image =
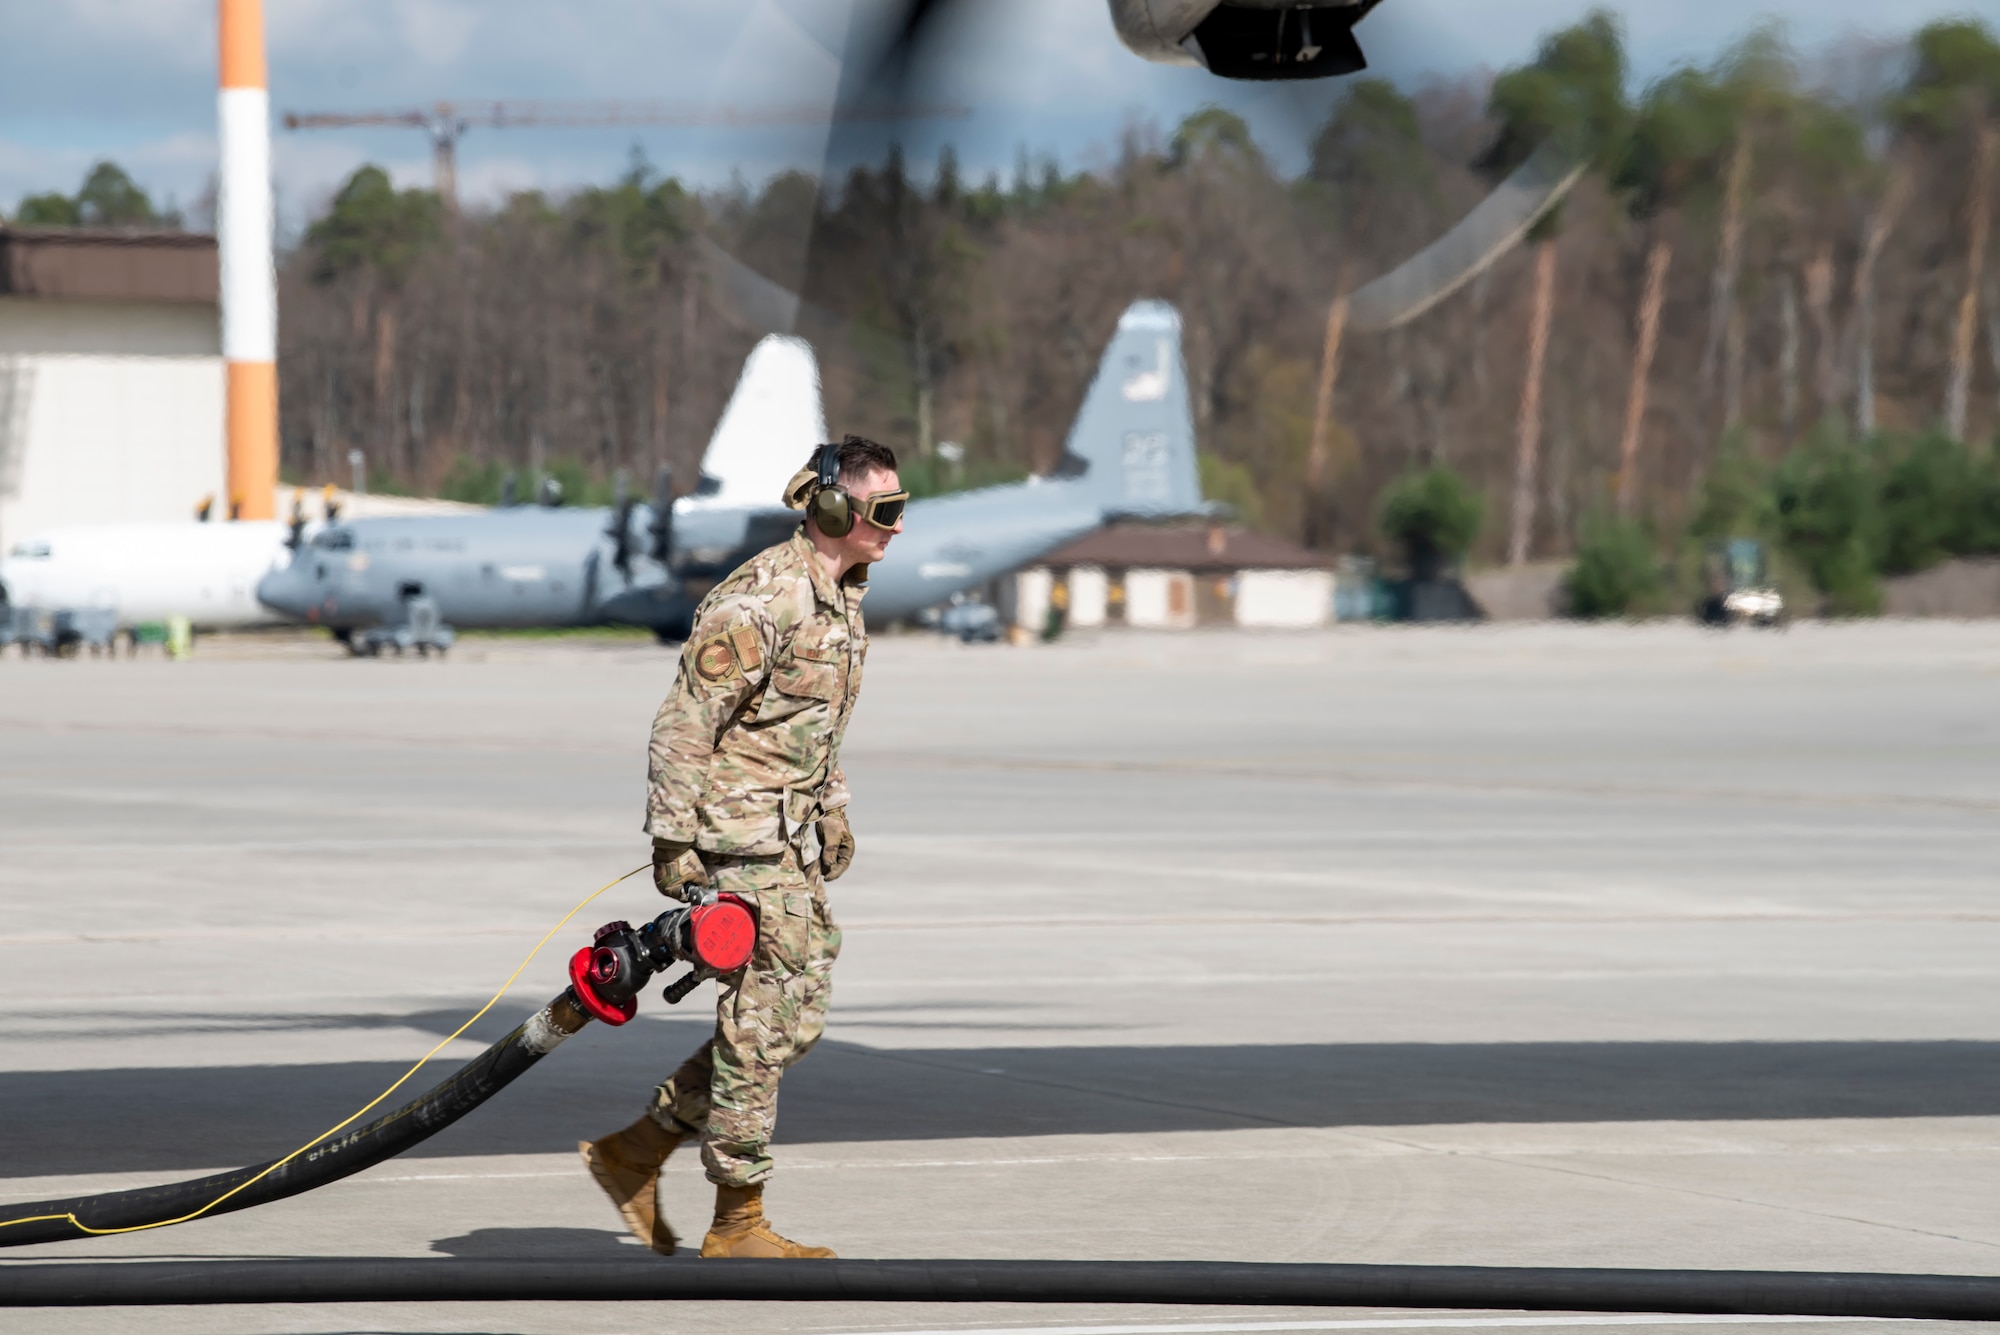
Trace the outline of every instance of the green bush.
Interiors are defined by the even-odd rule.
[[[1963,502],[1959,555],[2000,555],[2000,439],[1996,439],[1982,458],[1974,461],[1967,479],[1968,490]]]
[[[1582,618],[1604,618],[1628,616],[1650,609],[1664,589],[1662,574],[1650,537],[1640,525],[1629,520],[1607,516],[1587,518],[1581,530],[1575,563],[1565,578],[1571,615]]]
[[[1859,615],[1875,611],[1881,596],[1876,577],[1877,485],[1868,458],[1843,439],[1821,435],[1795,450],[1782,461],[1773,478],[1776,526],[1781,543],[1804,567],[1815,588],[1826,597],[1829,612]]]
[[[2000,554],[2000,443],[1978,450],[1937,431],[1914,436],[1878,435],[1861,448],[1848,443],[1836,427],[1822,427],[1771,471],[1757,462],[1742,434],[1726,436],[1706,477],[1689,526],[1690,553],[1735,536],[1770,539],[1785,568],[1802,574],[1834,613],[1865,613],[1879,606],[1878,576],[1910,574],[1952,557]],[[1683,576],[1696,569],[1691,558],[1682,560]]]
[[[2000,442],[1980,452],[1937,431],[1908,440],[1885,439],[1877,443],[1877,463],[1880,473],[1877,555],[1879,568],[1886,574],[1910,573],[1951,557],[2000,554]]]
[[[1199,481],[1203,498],[1229,506],[1234,512],[1238,521],[1253,529],[1262,529],[1266,523],[1262,495],[1252,470],[1239,462],[1226,459],[1203,450],[1198,456]]]
[[[1877,567],[1883,574],[1906,574],[1926,568],[1970,547],[1976,464],[1965,445],[1937,431],[1906,441],[1885,440],[1877,443],[1878,482],[1876,547]]]
[[[571,506],[610,506],[616,496],[613,480],[586,468],[581,461],[569,456],[559,456],[547,461],[543,474],[559,484],[562,490],[562,503]],[[541,479],[535,479],[523,488],[522,499],[528,501],[536,499]]]
[[[574,506],[610,506],[616,498],[615,483],[586,468],[582,462],[566,455],[547,461],[543,474],[535,475],[523,471],[515,474],[515,501],[521,504],[535,504],[543,478],[553,479],[562,489],[563,504]],[[445,499],[484,505],[499,505],[504,497],[506,477],[514,471],[494,460],[475,461],[458,455],[447,470],[436,491]]]
[[[478,462],[460,454],[454,458],[439,486],[439,495],[445,499],[481,505],[496,505],[501,498],[502,482],[505,470],[498,461],[489,459]]]
[[[1443,569],[1461,560],[1477,538],[1483,522],[1484,500],[1460,474],[1441,465],[1421,472],[1406,473],[1386,490],[1380,503],[1378,523],[1383,534],[1403,547],[1411,576],[1418,579],[1434,579]]]

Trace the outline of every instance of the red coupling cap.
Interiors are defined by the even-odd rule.
[[[596,990],[596,985],[611,979],[599,976],[595,958],[600,952],[596,947],[586,946],[578,949],[568,962],[571,988],[579,1003],[593,1017],[613,1027],[623,1025],[637,1013],[637,999],[628,999],[621,1003],[613,1003],[601,997]],[[616,977],[616,957],[611,960],[610,976]]]
[[[753,910],[739,896],[724,894],[713,904],[695,908],[690,915],[689,936],[697,967],[718,974],[729,974],[741,969],[749,960],[756,944],[757,921]]]

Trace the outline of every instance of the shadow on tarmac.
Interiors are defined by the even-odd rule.
[[[482,1259],[584,1260],[654,1264],[661,1259],[645,1247],[623,1241],[630,1235],[606,1230],[557,1227],[493,1227],[431,1242],[431,1251],[455,1257]]]
[[[1884,1042],[1570,1043],[1049,1047],[892,1050],[828,1041],[786,1076],[778,1141],[796,1143],[1218,1130],[1249,1127],[1970,1116],[2000,1114],[2000,1042]],[[397,1063],[0,1073],[0,1177],[217,1168],[273,1159],[349,1114],[407,1069]],[[652,1087],[707,1035],[707,1025],[690,1019],[643,1022],[621,1032],[591,1026],[486,1105],[413,1151],[411,1158],[567,1151],[638,1116]],[[412,1094],[442,1079],[457,1063],[437,1062],[410,1083]]]

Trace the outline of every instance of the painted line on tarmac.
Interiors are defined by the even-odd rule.
[[[1398,770],[1380,771],[1327,767],[1292,758],[1227,757],[1207,759],[1156,757],[1146,759],[1078,758],[1047,756],[962,756],[933,752],[843,751],[842,760],[907,768],[999,772],[1117,774],[1162,778],[1202,777],[1369,788],[1381,793],[1440,791],[1512,796],[1540,795],[1619,799],[1660,799],[1709,803],[1922,809],[1979,813],[2000,812],[2000,799],[1949,794],[1787,791],[1663,784],[1542,780],[1519,777],[1481,779]],[[1419,763],[1477,763],[1477,758],[1442,755],[1423,758]]]
[[[998,1167],[1130,1163],[1137,1164],[1269,1161],[1269,1154],[1262,1151],[1224,1154],[1163,1155],[1159,1154],[1099,1154],[973,1159],[849,1160],[806,1162],[788,1159],[785,1167],[791,1172],[958,1168],[986,1169]],[[409,1174],[390,1176],[372,1174],[354,1179],[358,1185],[440,1181],[474,1181],[546,1178],[574,1178],[579,1171],[572,1167],[559,1170]]]
[[[1615,914],[1591,913],[1560,914],[1531,910],[1518,913],[1336,914],[1265,915],[1229,913],[1223,925],[1215,915],[1150,915],[1140,920],[1129,916],[1054,915],[1035,917],[940,917],[933,919],[840,919],[842,930],[901,931],[931,931],[1003,929],[1039,930],[1064,927],[1167,928],[1235,926],[1348,926],[1555,925],[1602,926],[1737,923],[1858,923],[1901,922],[1924,923],[2000,921],[2000,912],[1971,910],[1795,911],[1707,911]]]
[[[872,1335],[1197,1335],[1201,1333],[1410,1330],[1415,1329],[1488,1329],[1572,1327],[1603,1327],[1790,1324],[1812,1322],[1849,1322],[1862,1318],[1806,1316],[1633,1314],[1565,1317],[1456,1317],[1324,1320],[1224,1323],[1175,1323],[1036,1327],[954,1328],[926,1331],[897,1330],[868,1333]]]
[[[875,996],[910,989],[1019,989],[1120,990],[1143,985],[1170,985],[1177,988],[1318,985],[1326,987],[1356,986],[1379,987],[1389,983],[1425,983],[1458,980],[1506,983],[1521,981],[1563,983],[1614,981],[1759,980],[1871,979],[1958,980],[1991,978],[1996,969],[1979,967],[1896,970],[1842,969],[1736,969],[1413,971],[1389,973],[1352,973],[1333,979],[1325,972],[1209,972],[1107,973],[1085,978],[1074,974],[955,975],[916,976],[867,981]],[[842,1025],[886,1029],[914,1027],[887,1020],[870,1020],[842,1019]],[[943,1027],[966,1030],[1002,1029],[970,1020]],[[851,992],[865,985],[857,981],[848,984]]]
[[[139,851],[161,858],[202,853],[348,853],[422,851],[583,849],[626,848],[635,841],[624,837],[583,837],[520,838],[500,836],[467,835],[450,837],[351,837],[331,836],[307,838],[171,842],[167,840],[98,841],[63,843],[25,843],[9,845],[9,855],[23,853],[114,856]]]
[[[547,924],[455,927],[445,924],[374,930],[329,922],[281,926],[258,926],[175,929],[125,933],[107,932],[83,932],[0,935],[0,946],[104,945],[109,944],[143,945],[176,942],[251,940],[291,941],[304,940],[323,942],[349,940],[388,941],[421,941],[461,937],[533,937]]]
[[[449,733],[436,734],[411,731],[372,731],[355,728],[286,728],[279,732],[266,728],[218,725],[207,723],[185,724],[136,719],[111,721],[71,719],[63,720],[0,715],[0,731],[133,735],[189,736],[207,740],[226,738],[295,748],[305,744],[338,746],[359,744],[400,746],[423,750],[527,750],[585,754],[623,754],[630,749],[622,745],[582,743],[567,737],[470,737]]]
[[[1884,912],[1878,913],[1708,913],[1611,915],[1490,914],[1424,915],[1231,915],[1228,926],[1366,926],[1538,925],[1613,926],[1738,923],[1809,924],[1922,923],[1987,923],[2000,921],[2000,912]],[[133,932],[56,932],[0,933],[0,946],[51,946],[249,940],[425,940],[448,937],[533,936],[544,924],[460,926],[446,924],[373,929],[329,921],[309,924],[162,929]],[[1183,929],[1188,927],[1217,928],[1214,916],[1160,915],[1137,921],[1130,918],[1078,916],[855,920],[841,919],[844,932],[947,932],[973,930],[1046,930],[1050,928]],[[1826,972],[1844,976],[1984,976],[1991,970],[1964,970],[1944,968],[1803,971],[1798,977]],[[1266,972],[1253,975],[1159,975],[1162,980],[1176,982],[1325,981],[1325,973],[1284,977]],[[956,975],[940,979],[896,979],[897,985],[1024,983],[1018,974],[991,980]],[[1647,970],[1662,975],[1708,976],[1742,972],[1773,977],[1772,969]],[[1628,977],[1633,970],[1568,972],[1574,978]],[[1099,980],[1114,987],[1149,979],[1151,975]],[[1370,977],[1419,978],[1433,975],[1400,972]],[[1520,976],[1538,978],[1565,976],[1544,971],[1527,971]],[[1064,974],[1053,980],[1069,987],[1083,981]],[[1508,977],[1519,971],[1495,971],[1481,976]],[[1464,971],[1450,971],[1445,977],[1465,977]]]

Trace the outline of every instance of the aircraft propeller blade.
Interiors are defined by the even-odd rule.
[[[706,236],[699,236],[696,241],[711,278],[711,289],[729,316],[739,325],[760,334],[790,334],[796,332],[803,302],[799,295],[750,268]]]
[[[1555,142],[1544,142],[1461,221],[1410,259],[1353,292],[1349,300],[1349,328],[1380,332],[1406,323],[1444,300],[1522,241],[1535,224],[1566,195],[1584,173],[1586,164]]]
[[[674,494],[671,467],[662,465],[656,475],[652,506],[653,516],[651,527],[652,544],[650,553],[651,559],[663,566],[672,568],[673,510]]]
[[[626,473],[621,468],[616,476],[614,486],[615,499],[613,516],[606,530],[606,536],[612,538],[614,545],[612,563],[628,585],[632,578],[631,564],[633,553],[631,521],[637,502],[628,492]]]
[[[884,91],[899,97],[909,81],[913,59],[926,29],[960,0],[903,0],[880,8],[876,17],[878,41],[875,51],[863,54],[858,64],[859,88],[863,91]]]
[[[1566,195],[1583,169],[1557,145],[1544,143],[1455,226],[1400,265],[1355,290],[1350,297],[1349,328],[1377,332],[1405,324],[1449,297],[1521,242],[1530,228]],[[852,21],[842,54],[836,118],[830,132],[820,172],[822,197],[839,173],[855,164],[880,162],[901,131],[894,117],[854,116],[856,108],[909,106],[920,100],[935,36],[945,20],[994,0],[884,0]],[[826,287],[821,216],[817,212],[805,228],[796,279],[780,278],[705,237],[698,242],[720,303],[739,325],[761,332],[799,333],[810,323],[816,336],[838,337],[851,322],[836,311],[841,304]],[[1325,96],[1308,96],[1302,85],[1287,85],[1295,90],[1288,113],[1304,125],[1327,114]],[[1374,10],[1381,0],[1366,0],[1356,17]]]

